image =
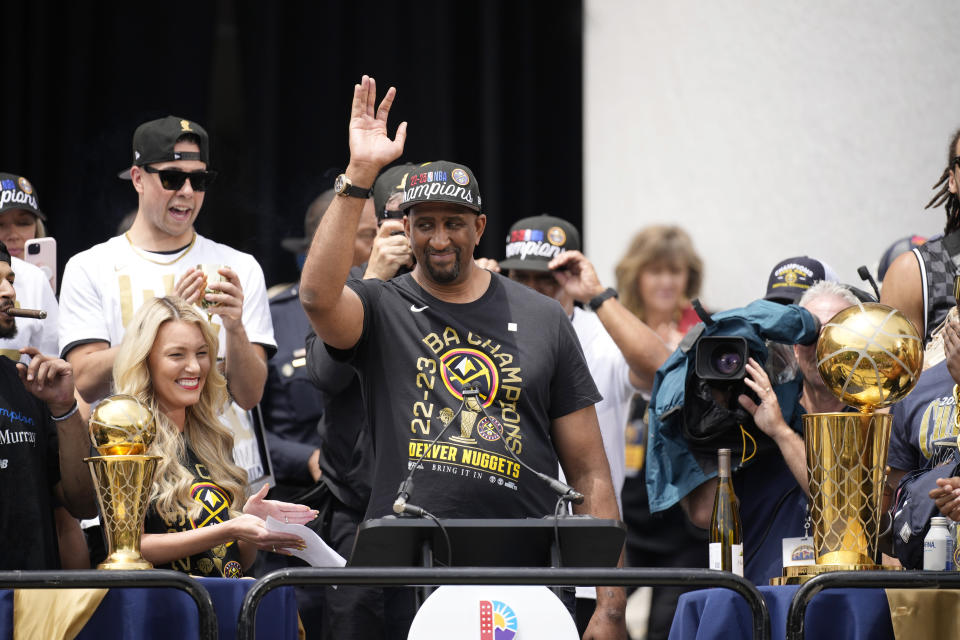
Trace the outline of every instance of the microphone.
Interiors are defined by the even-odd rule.
[[[546,474],[537,471],[521,460],[506,443],[502,435],[502,426],[495,418],[488,416],[481,403],[476,401],[477,406],[484,417],[495,422],[499,426],[498,439],[511,458],[550,487],[558,496],[575,504],[582,504],[584,500],[584,495],[565,483]],[[461,391],[465,404],[467,397],[479,397],[479,391],[475,386],[464,386]]]
[[[869,282],[876,295],[878,301],[880,297],[880,291],[878,286],[872,275],[871,275],[869,270],[864,264],[858,268],[857,272],[861,279],[861,280]]]
[[[430,516],[425,510],[415,505],[408,504],[407,501],[412,493],[413,489],[413,476],[419,465],[423,459],[461,412],[464,406],[463,401],[457,411],[438,433],[411,467],[407,476],[402,482],[398,490],[398,493],[392,507],[395,514],[400,515],[405,513],[421,517]]]

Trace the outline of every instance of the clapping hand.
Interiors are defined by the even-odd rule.
[[[265,499],[270,486],[264,484],[258,492],[250,497],[246,502],[242,513],[254,515],[265,521],[269,515],[277,520],[289,524],[305,524],[317,518],[318,512],[305,505]]]

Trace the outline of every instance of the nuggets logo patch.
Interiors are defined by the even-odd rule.
[[[463,400],[462,389],[464,385],[471,384],[479,388],[479,396],[485,408],[491,406],[496,396],[499,386],[499,372],[490,357],[481,351],[465,348],[457,348],[446,352],[440,358],[441,377],[446,388],[457,400]]]
[[[20,177],[18,180],[19,188],[25,193],[29,195],[33,193],[33,188],[30,182],[24,177]]]
[[[555,246],[563,246],[566,241],[566,235],[563,229],[555,225],[548,230],[547,235],[549,242]]]
[[[223,568],[223,577],[228,578],[239,578],[243,577],[243,574],[241,566],[237,561],[228,561]]]
[[[491,416],[486,416],[477,423],[476,429],[477,435],[488,441],[496,441],[502,436],[503,428],[499,421]]]
[[[203,506],[203,512],[199,521],[190,520],[192,527],[197,528],[226,521],[229,517],[229,501],[223,489],[214,483],[206,482],[198,482],[191,486],[191,497]]]
[[[460,186],[464,186],[468,185],[470,181],[469,176],[466,171],[461,168],[455,168],[451,173],[451,177],[454,182]]]

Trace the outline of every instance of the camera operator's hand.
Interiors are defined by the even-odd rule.
[[[554,276],[568,294],[578,302],[585,303],[605,291],[605,287],[601,284],[592,264],[580,251],[570,250],[562,253],[551,261],[548,266],[553,271]]]
[[[776,395],[765,371],[753,358],[749,358],[746,367],[747,375],[744,379],[745,384],[755,393],[760,402],[759,406],[747,395],[741,395],[737,398],[741,406],[752,415],[755,423],[760,430],[774,440],[795,479],[804,492],[809,496],[809,488],[807,475],[805,447],[802,439],[785,421]]]
[[[738,399],[740,405],[753,416],[754,422],[761,431],[775,440],[787,433],[792,431],[783,418],[778,400],[765,371],[753,358],[749,358],[746,366],[747,376],[744,380],[745,384],[755,393],[760,401],[759,405],[746,395],[742,394]]]
[[[394,278],[401,266],[413,267],[413,260],[408,238],[404,235],[402,220],[388,219],[383,222],[379,229],[372,248],[367,268],[364,274],[364,279],[377,278],[385,281]]]

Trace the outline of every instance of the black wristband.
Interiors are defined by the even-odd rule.
[[[76,399],[71,409],[66,413],[59,416],[54,416],[51,412],[50,416],[53,421],[57,422],[64,421],[68,419],[74,415],[78,411],[79,407],[78,403]]]
[[[619,293],[613,288],[608,288],[603,292],[592,299],[587,303],[590,309],[595,312],[600,308],[605,301],[611,298],[617,298]]]

